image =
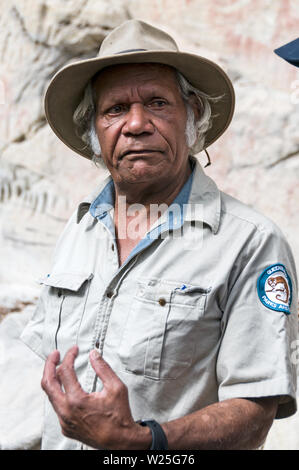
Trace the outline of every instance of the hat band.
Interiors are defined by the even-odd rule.
[[[140,51],[147,51],[147,49],[128,49],[130,50],[125,50],[115,53],[115,55],[125,53]]]

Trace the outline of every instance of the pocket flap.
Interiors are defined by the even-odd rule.
[[[73,291],[78,291],[81,287],[85,281],[90,280],[94,277],[92,273],[52,273],[46,277],[39,280],[39,283],[47,286],[70,290]]]

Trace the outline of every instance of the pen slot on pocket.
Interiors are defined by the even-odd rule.
[[[182,295],[186,294],[195,293],[199,294],[206,295],[211,291],[211,288],[204,288],[197,286],[188,286],[184,285],[181,287],[177,287],[179,288],[174,289],[176,293],[182,294]]]

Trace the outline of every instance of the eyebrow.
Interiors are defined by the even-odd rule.
[[[108,91],[108,93],[104,93],[102,100],[97,99],[97,103],[100,107],[104,106],[105,107],[115,104],[123,104],[131,99],[131,93],[126,92],[122,91]],[[158,98],[169,99],[174,95],[167,89],[162,90],[159,85],[155,85],[152,87],[142,91],[139,95],[141,100],[146,100],[154,98]]]

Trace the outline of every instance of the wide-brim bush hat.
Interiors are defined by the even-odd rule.
[[[77,134],[73,118],[74,112],[83,97],[85,88],[92,77],[102,70],[110,66],[122,64],[138,63],[155,63],[164,64],[175,68],[184,75],[191,84],[212,97],[222,97],[215,102],[211,101],[212,115],[212,125],[206,135],[204,148],[208,147],[220,137],[230,124],[234,110],[235,97],[233,87],[229,78],[222,68],[211,60],[192,53],[180,51],[172,37],[165,32],[144,22],[137,20],[128,20],[113,30],[103,41],[96,57],[74,62],[60,69],[53,77],[47,89],[45,96],[45,113],[49,124],[59,139],[75,152],[91,160],[93,153]]]
[[[296,67],[299,67],[299,38],[298,38],[294,40],[274,50],[274,51],[277,55]]]

